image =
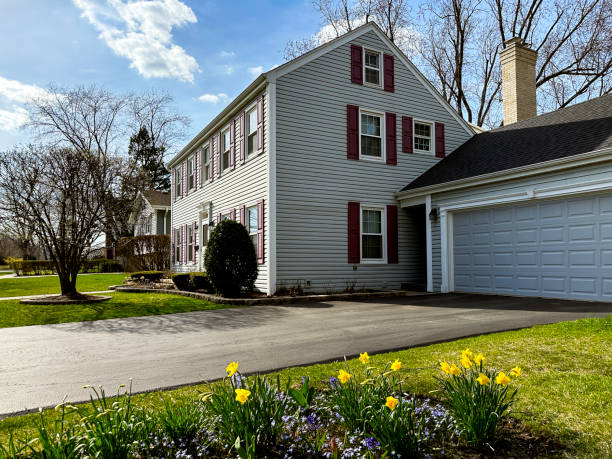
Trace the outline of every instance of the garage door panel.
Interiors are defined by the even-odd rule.
[[[565,298],[612,300],[612,196],[607,195],[551,201],[534,202],[517,206],[508,206],[455,214],[454,222],[461,221],[463,225],[454,225],[453,233],[454,247],[454,270],[455,290],[459,291],[542,296]]]

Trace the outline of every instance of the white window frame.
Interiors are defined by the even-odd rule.
[[[231,153],[231,130],[229,124],[221,131],[221,146],[223,147],[220,151],[221,170],[223,174],[227,171],[231,170],[231,161],[230,157]],[[229,141],[227,145],[225,145],[225,133],[229,134],[228,135]],[[227,167],[225,167],[225,154],[227,151],[228,158],[227,163]]]
[[[257,255],[259,249],[258,244],[259,240],[258,239],[258,233],[259,229],[258,227],[259,215],[257,214],[258,219],[255,228],[251,228],[250,223],[250,210],[254,209],[257,213],[260,211],[256,203],[255,205],[249,206],[245,208],[245,225],[250,238],[253,240],[253,236],[255,236],[255,240],[254,247]]]
[[[360,239],[360,255],[361,263],[368,264],[387,264],[387,240],[386,217],[386,206],[364,204],[360,206],[360,225],[359,229]],[[381,211],[381,213],[382,258],[378,259],[364,258],[363,253],[363,211],[366,210]],[[372,234],[374,233],[365,233],[365,235]]]
[[[254,111],[256,115],[256,119],[257,121],[257,102],[255,102],[249,106],[245,110],[245,119],[244,126],[245,130],[244,137],[245,146],[244,144],[245,153],[245,157],[247,158],[256,156],[258,151],[258,144],[253,152],[249,152],[248,145],[249,130],[250,126],[249,121],[249,113]],[[258,125],[256,120],[254,134],[255,138],[255,143],[259,142],[257,133]]]
[[[188,158],[187,163],[187,182],[188,190],[190,191],[194,189],[195,189],[196,182],[195,175],[195,155],[193,155]]]
[[[435,138],[435,122],[421,119],[413,119],[413,152],[430,155],[435,155],[435,144],[434,146]],[[425,136],[417,135],[416,132],[416,124],[423,124],[430,125],[430,129],[431,137],[429,138],[430,142],[430,149],[426,150],[416,149],[416,138],[426,138]]]
[[[386,163],[386,114],[382,112],[374,111],[376,110],[363,109],[359,108],[359,125],[358,129],[359,133],[359,160],[365,160]],[[381,157],[379,158],[373,156],[367,155],[362,155],[362,135],[368,135],[366,134],[362,134],[361,129],[362,128],[361,117],[362,114],[380,117],[381,119],[381,126],[380,130],[381,142]]]
[[[188,225],[187,227],[186,236],[187,240],[186,249],[187,252],[186,257],[186,263],[195,263],[194,250],[193,225]],[[194,259],[191,258],[194,257]]]
[[[383,88],[383,74],[384,76],[383,67],[383,52],[375,49],[363,47],[363,55],[362,59],[363,65],[363,83],[364,85],[376,88]],[[370,69],[375,69],[372,67],[366,66],[366,53],[374,54],[378,54],[379,58],[379,64],[380,64],[378,69],[379,73],[379,84],[371,83],[366,81],[366,67]]]
[[[203,169],[202,173],[203,173],[202,183],[206,183],[210,181],[209,170],[209,166],[211,162],[212,156],[209,142],[207,141],[201,152],[202,156]],[[206,152],[208,149],[208,162],[206,159]]]
[[[175,199],[178,199],[182,197],[182,185],[181,187],[182,181],[182,165],[179,165],[179,167],[175,168]]]
[[[181,260],[180,261],[181,243],[181,231],[180,227],[175,229],[174,240],[174,264],[180,264]]]

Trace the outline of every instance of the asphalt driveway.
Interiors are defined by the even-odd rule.
[[[366,351],[371,354],[467,336],[587,317],[603,317],[612,314],[612,303],[599,303],[459,294],[352,302],[342,301],[204,311],[158,316],[0,329],[0,414],[57,405],[67,393],[69,402],[88,400],[89,392],[81,388],[84,384],[103,385],[109,393],[132,377],[136,392],[187,384],[222,377],[228,361],[238,360],[244,372],[263,371],[336,359]]]

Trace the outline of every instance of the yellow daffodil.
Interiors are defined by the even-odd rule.
[[[402,364],[397,358],[391,365],[390,369],[394,371],[398,371],[401,369],[402,365]]]
[[[467,348],[461,351],[461,353],[462,358],[465,357],[469,358],[467,359],[472,359],[473,355],[473,352],[468,348]]]
[[[483,354],[481,352],[474,357],[474,361],[477,365],[484,364],[485,362],[485,358]]]
[[[343,384],[344,384],[350,380],[352,376],[352,375],[342,369],[340,369],[337,377],[339,381]]]
[[[367,352],[363,352],[365,353],[360,353],[359,360],[362,364],[366,364],[369,363],[370,359],[370,357]]]
[[[516,366],[509,372],[509,375],[512,377],[520,377],[521,375],[521,371],[522,371],[520,367]]]
[[[466,355],[462,356],[460,363],[464,368],[468,369],[472,366],[472,362]]]
[[[455,364],[453,363],[450,368],[449,371],[450,374],[454,376],[456,376],[460,374],[461,372],[460,368]]]
[[[238,362],[234,362],[234,361],[228,364],[225,370],[227,374],[227,377],[231,377],[237,372],[238,368]]]
[[[248,399],[251,393],[249,390],[241,389],[235,389],[236,396],[235,400],[242,404],[244,404]]]
[[[389,408],[392,412],[395,409],[399,402],[398,399],[397,399],[392,396],[388,396],[386,399],[386,401],[385,406]]]
[[[495,381],[497,384],[505,386],[506,385],[511,382],[511,380],[504,372],[500,372],[495,379]]]
[[[480,385],[484,385],[484,386],[488,385],[491,381],[489,377],[486,375],[482,373],[479,373],[479,377],[475,379],[479,382]]]
[[[447,361],[441,361],[440,364],[441,369],[445,374],[449,374],[451,366],[450,365]]]

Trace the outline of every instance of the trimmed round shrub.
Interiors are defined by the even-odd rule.
[[[217,225],[211,235],[206,249],[204,261],[207,275],[215,290],[226,297],[238,297],[242,291],[252,291],[257,275],[257,259],[254,246],[244,225],[230,220],[224,220]]]
[[[208,277],[207,273],[203,272],[192,272],[191,275],[191,282],[193,290],[204,290],[208,291],[212,290],[212,285]]]
[[[159,271],[140,271],[138,272],[131,273],[130,278],[137,280],[143,278],[146,280],[153,282],[157,282],[163,278],[165,272]]]
[[[191,290],[190,273],[176,273],[172,275],[172,280],[178,290]]]

